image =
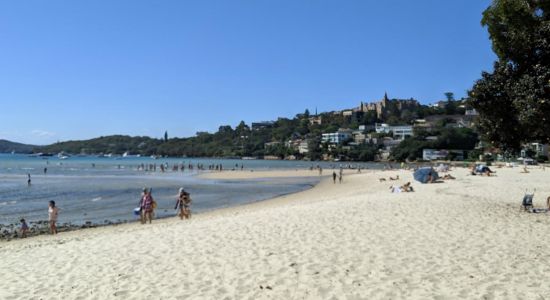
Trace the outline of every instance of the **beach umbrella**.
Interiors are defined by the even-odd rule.
[[[422,183],[427,183],[429,180],[430,174],[433,180],[435,180],[439,178],[437,173],[433,168],[429,167],[423,167],[425,168],[420,168],[414,172],[413,176],[415,180],[416,180]]]

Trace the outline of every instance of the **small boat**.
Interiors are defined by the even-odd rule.
[[[63,152],[59,152],[61,153],[58,153],[57,158],[58,156],[58,159],[64,160],[69,158],[69,156]]]

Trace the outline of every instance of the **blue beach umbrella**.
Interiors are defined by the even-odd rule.
[[[413,175],[414,179],[422,183],[427,183],[429,180],[430,175],[431,175],[433,180],[435,180],[439,178],[437,173],[433,168],[429,167],[425,167],[419,169],[415,171]]]

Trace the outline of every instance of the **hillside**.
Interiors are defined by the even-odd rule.
[[[155,153],[157,147],[160,143],[160,140],[155,139],[148,137],[133,137],[121,135],[114,135],[112,136],[101,137],[88,140],[68,141],[55,143],[50,145],[38,147],[34,148],[34,152],[54,153],[65,152],[73,154],[107,154],[111,153],[116,154],[121,154],[128,151],[131,154],[139,154],[150,155]]]
[[[13,142],[5,140],[0,140],[0,153],[12,153],[10,152],[14,151],[17,153],[32,153],[34,148],[37,146]]]
[[[156,155],[176,157],[269,157],[317,160],[335,157],[340,159],[366,161],[374,160],[382,147],[385,134],[380,135],[373,133],[375,123],[386,122],[390,124],[412,124],[415,119],[436,116],[443,121],[431,131],[430,135],[445,137],[429,143],[423,140],[426,136],[422,134],[417,138],[399,148],[399,159],[415,159],[421,149],[429,146],[437,148],[451,146],[447,140],[458,138],[465,141],[457,149],[470,150],[477,141],[477,135],[470,129],[460,129],[446,128],[446,117],[455,114],[464,115],[464,108],[458,108],[462,101],[448,101],[441,107],[430,107],[418,104],[415,100],[388,99],[386,95],[380,102],[366,105],[362,103],[360,107],[336,112],[327,112],[311,115],[308,110],[291,118],[279,118],[275,121],[253,123],[249,127],[243,120],[236,127],[221,125],[216,132],[197,132],[195,136],[184,138],[172,138],[158,139],[141,136],[134,137],[123,135],[104,136],[88,140],[67,141],[34,148],[33,152],[54,153],[87,154],[91,155],[106,154],[120,155],[127,153],[134,155],[139,154],[143,156]],[[334,133],[341,129],[357,131],[360,126],[364,126],[360,133],[359,142],[349,139],[342,143],[332,144],[321,141],[322,133]],[[373,139],[367,138],[367,132]]]

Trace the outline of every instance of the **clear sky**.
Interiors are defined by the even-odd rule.
[[[422,103],[430,103],[444,98],[443,93],[451,90],[460,99],[484,70],[491,70],[494,59],[486,29],[480,26],[481,13],[490,4],[489,0],[444,1],[440,0],[392,0],[326,1],[322,0],[174,1],[103,0],[89,1],[26,0],[0,2],[0,138],[27,143],[42,144],[73,139],[84,139],[113,134],[162,136],[167,129],[170,137],[192,136],[198,131],[215,131],[221,125],[290,117],[307,109],[325,111],[355,107],[362,101],[377,101],[387,91],[390,98],[416,98]]]

